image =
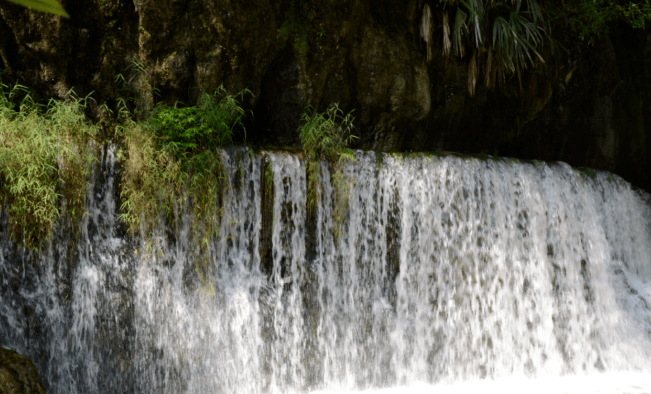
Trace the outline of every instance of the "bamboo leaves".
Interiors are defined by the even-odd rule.
[[[65,208],[71,221],[75,224],[84,212],[87,180],[95,160],[88,143],[94,138],[97,128],[86,123],[83,113],[86,106],[86,99],[74,99],[71,91],[67,101],[50,101],[43,114],[22,86],[16,85],[6,93],[7,86],[0,85],[0,202],[9,215],[13,240],[26,247],[36,249],[51,236],[53,226],[62,213],[61,198],[65,197]],[[15,100],[22,95],[23,99],[16,105]]]
[[[203,94],[198,106],[181,108],[177,105],[171,107],[161,104],[157,105],[146,120],[138,122],[128,119],[121,131],[126,147],[120,154],[124,169],[121,197],[123,201],[121,218],[128,226],[131,233],[139,233],[143,236],[151,236],[155,230],[170,224],[174,225],[188,208],[193,218],[191,228],[195,246],[199,251],[197,257],[197,271],[202,279],[206,277],[208,265],[207,252],[210,239],[217,236],[221,215],[223,190],[228,184],[219,148],[232,144],[235,131],[244,130],[243,120],[247,112],[241,108],[239,99],[250,92],[246,90],[235,96],[227,94],[221,86],[214,95]]]
[[[307,205],[308,211],[313,211],[316,207],[321,194],[320,173],[321,161],[332,162],[333,170],[332,180],[334,189],[335,220],[337,224],[335,231],[337,236],[348,206],[349,186],[350,181],[343,172],[343,165],[345,161],[353,161],[353,156],[347,149],[348,145],[358,137],[351,134],[353,127],[353,117],[351,112],[343,117],[343,111],[335,104],[323,113],[316,113],[309,106],[303,115],[303,124],[299,129],[303,149],[307,162],[308,188]]]

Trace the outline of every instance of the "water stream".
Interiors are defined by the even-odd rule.
[[[346,164],[343,172],[351,182],[348,213],[340,226],[336,221],[330,166],[321,166],[322,191],[315,212],[307,212],[305,162],[288,152],[263,152],[252,156],[236,149],[223,153],[231,185],[224,193],[224,211],[219,238],[208,246],[209,276],[202,282],[196,272],[196,247],[190,238],[190,214],[172,228],[158,229],[150,239],[129,238],[118,218],[119,170],[112,145],[106,148],[88,196],[88,212],[77,240],[65,223],[58,226],[52,243],[39,255],[17,249],[10,240],[5,216],[0,225],[0,347],[11,348],[34,360],[51,393],[181,393],[378,392],[446,392],[651,393],[651,207],[646,195],[610,173],[581,174],[564,163],[549,164],[424,155],[401,157],[356,151],[354,162]]]

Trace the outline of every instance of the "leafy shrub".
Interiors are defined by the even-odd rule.
[[[548,53],[553,53],[560,47],[552,37],[552,26],[561,27],[564,38],[573,35],[591,44],[603,34],[608,34],[610,24],[618,20],[623,20],[635,28],[643,28],[651,19],[651,0],[566,0],[560,1],[514,0],[497,1],[489,0],[440,0],[424,2],[420,30],[421,36],[427,45],[427,58],[429,62],[433,59],[434,29],[438,27],[442,34],[444,55],[468,59],[468,93],[473,96],[478,81],[483,79],[485,86],[490,88],[502,83],[511,75],[516,74],[520,77],[521,73],[529,67],[540,67],[545,63],[543,45],[549,43]]]
[[[215,149],[232,143],[235,129],[239,127],[245,132],[242,120],[245,113],[234,96],[226,94],[225,89],[221,86],[214,95],[204,94],[197,107],[178,108],[177,106],[169,107],[162,105],[157,107],[153,112],[150,122],[169,143],[175,145],[180,152],[201,152],[207,149]],[[246,89],[238,94],[243,98],[244,94],[250,94],[250,90]]]
[[[134,117],[138,120],[146,120],[150,115],[155,106],[154,103],[154,97],[159,95],[160,92],[151,81],[151,77],[150,72],[145,65],[136,58],[134,58],[126,70],[129,74],[128,80],[124,75],[120,74],[116,75],[115,79],[120,87],[119,91],[123,96],[118,98],[118,118],[122,120],[126,120]]]
[[[634,28],[644,28],[647,22],[651,21],[651,2],[648,0],[623,2],[611,0],[596,0],[588,2],[580,0],[569,0],[564,2],[564,10],[568,17],[569,22],[576,30],[580,39],[592,44],[603,35],[609,33],[609,25],[615,21],[622,20],[626,22]]]
[[[91,144],[98,130],[98,126],[89,124],[84,115],[88,98],[75,99],[71,90],[66,101],[50,100],[43,113],[40,106],[33,101],[23,86],[15,85],[10,91],[6,85],[0,85],[0,204],[9,213],[13,240],[28,248],[38,249],[44,241],[51,238],[53,225],[61,215],[61,197],[65,197],[65,208],[72,223],[79,220],[85,212],[85,198],[87,190],[87,180],[92,170],[93,163],[96,159]],[[21,93],[23,98],[17,106],[14,102]]]
[[[352,161],[354,156],[347,148],[352,141],[359,138],[351,134],[354,118],[351,112],[344,116],[342,111],[336,104],[323,113],[317,113],[309,106],[302,117],[304,123],[299,129],[303,150],[306,157],[306,161],[308,184],[307,205],[309,212],[315,209],[321,193],[320,166],[322,160],[330,162],[333,168],[332,174],[333,187],[335,191],[335,220],[337,225],[335,230],[337,234],[348,208],[349,185],[350,181],[343,172],[343,165],[345,161]]]
[[[218,235],[222,190],[228,185],[219,148],[232,143],[233,135],[238,128],[245,132],[242,120],[245,113],[235,96],[229,95],[221,88],[213,95],[204,94],[197,107],[180,108],[161,105],[157,106],[146,121],[136,122],[129,118],[120,128],[119,133],[124,139],[125,148],[120,154],[124,169],[121,195],[123,200],[121,217],[132,233],[138,232],[145,236],[151,235],[154,229],[168,222],[174,224],[182,214],[185,207],[191,207],[193,214],[192,233],[195,244],[199,249],[197,270],[203,279],[205,273],[207,244],[210,238]],[[251,92],[244,90],[240,96]]]
[[[122,210],[121,219],[129,226],[129,230],[133,233],[141,231],[148,235],[152,227],[158,225],[161,219],[173,218],[174,207],[182,190],[182,180],[180,163],[175,159],[175,152],[156,135],[156,130],[149,124],[141,122],[129,121],[117,131],[124,139],[124,149],[119,152],[118,156],[123,162],[123,172],[121,188]]]

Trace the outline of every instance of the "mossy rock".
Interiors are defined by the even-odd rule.
[[[16,351],[0,348],[0,394],[45,394],[46,390],[39,376],[37,369],[32,361],[18,354]]]

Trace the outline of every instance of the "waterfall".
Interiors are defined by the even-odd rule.
[[[191,211],[169,228],[158,228],[147,240],[129,236],[118,218],[120,173],[113,146],[106,146],[87,197],[87,212],[77,237],[67,223],[58,223],[52,242],[38,254],[17,248],[10,239],[6,214],[0,220],[0,347],[10,348],[33,359],[50,393],[256,393],[414,390],[446,392],[499,390],[503,392],[648,392],[651,388],[651,211],[648,195],[606,172],[582,173],[563,163],[524,163],[501,159],[483,160],[446,155],[388,155],[357,151],[354,160],[340,167],[349,183],[348,205],[342,223],[335,221],[336,200],[331,165],[322,162],[320,173],[321,188],[314,211],[306,210],[307,186],[305,161],[297,154],[230,149],[221,153],[230,185],[224,189],[219,235],[203,249],[207,275],[198,275],[198,248],[191,236]]]

